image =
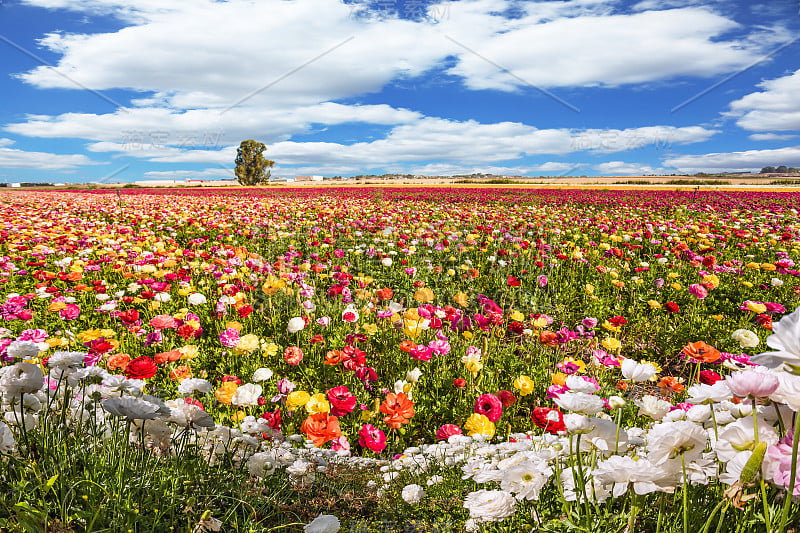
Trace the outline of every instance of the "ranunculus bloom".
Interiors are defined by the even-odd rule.
[[[501,390],[494,395],[499,398],[502,404],[502,408],[507,408],[513,405],[517,400],[513,393],[507,390]]]
[[[708,385],[712,385],[718,381],[724,379],[719,374],[713,371],[708,370],[704,370],[699,373],[699,381],[703,384]]]
[[[357,402],[357,397],[351,393],[347,387],[343,385],[332,388],[328,391],[327,396],[331,406],[331,414],[334,416],[341,417],[351,413],[354,409]]]
[[[779,381],[777,377],[771,374],[753,371],[749,371],[736,372],[730,375],[725,378],[729,388],[734,395],[740,398],[751,397],[761,398],[768,397],[776,391],[779,385]]]
[[[158,315],[149,320],[149,325],[155,329],[172,329],[177,328],[177,322],[173,316],[167,315]]]
[[[474,407],[474,413],[485,415],[491,422],[496,422],[501,418],[503,411],[503,406],[501,400],[496,396],[492,394],[483,394],[477,398]]]
[[[437,430],[436,437],[439,440],[447,440],[450,436],[455,435],[459,435],[463,434],[461,429],[459,426],[452,424],[444,424]]]
[[[305,434],[307,438],[311,439],[316,447],[320,447],[327,442],[341,436],[341,432],[338,418],[325,412],[312,414],[307,417],[301,426],[301,431]]]
[[[667,312],[675,314],[676,313],[680,312],[680,307],[674,302],[670,301],[665,304],[665,308]]]
[[[287,327],[288,333],[292,334],[296,333],[304,329],[306,324],[302,317],[295,317],[288,321]]]
[[[548,433],[555,434],[567,431],[563,419],[563,414],[558,410],[545,407],[537,407],[532,410],[531,418],[534,424],[543,429]]]
[[[483,414],[474,413],[466,420],[464,427],[468,432],[468,436],[483,435],[494,436],[495,431],[495,427],[493,422]]]
[[[399,429],[401,425],[409,423],[411,418],[415,415],[414,404],[407,396],[406,394],[401,392],[397,394],[391,393],[387,394],[385,401],[380,405],[380,412],[385,413],[384,421],[388,426],[394,429]]]
[[[386,447],[386,436],[383,431],[376,428],[370,424],[364,424],[359,432],[359,440],[358,442],[360,446],[365,447],[376,453],[380,453]]]
[[[294,366],[299,365],[303,358],[303,352],[299,347],[293,346],[285,348],[283,356],[287,364]]]
[[[147,356],[141,356],[130,361],[125,370],[125,375],[130,379],[147,379],[153,377],[157,370],[157,366],[153,359]]]
[[[683,349],[682,352],[690,362],[695,363],[701,362],[708,363],[716,362],[721,356],[720,352],[715,348],[702,341],[698,341],[696,342],[687,344]]]

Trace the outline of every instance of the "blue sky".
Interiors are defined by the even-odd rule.
[[[447,175],[481,172],[514,175],[634,175],[757,170],[766,165],[800,166],[800,11],[800,0],[737,1],[721,0],[569,0],[547,1],[483,0],[432,1],[423,0],[0,0],[0,95],[0,180],[70,182],[230,178],[239,141],[252,137],[268,145],[267,156],[277,162],[272,175],[392,173]]]

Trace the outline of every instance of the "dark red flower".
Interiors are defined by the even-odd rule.
[[[674,302],[670,301],[665,304],[665,310],[670,313],[676,313],[680,312],[680,307]]]
[[[560,432],[565,432],[566,428],[563,421],[563,414],[558,410],[545,407],[537,407],[532,410],[531,418],[533,423],[547,432],[552,434],[556,434]]]
[[[147,379],[153,377],[157,370],[157,366],[153,359],[147,356],[141,356],[130,361],[125,370],[126,377],[130,379]]]

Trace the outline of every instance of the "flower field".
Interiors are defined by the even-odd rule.
[[[788,193],[367,188],[323,189],[0,192],[0,531],[333,531],[754,532],[797,531],[800,520],[800,480],[796,480],[800,400],[800,276],[800,196]]]

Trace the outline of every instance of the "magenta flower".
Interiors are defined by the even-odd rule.
[[[386,446],[386,436],[384,432],[376,428],[370,424],[364,424],[359,432],[359,440],[358,442],[360,446],[365,447],[376,453],[380,453]]]
[[[239,331],[231,328],[229,328],[219,334],[219,339],[221,344],[226,347],[231,348],[235,347],[240,339],[240,335]]]
[[[450,436],[463,434],[461,429],[459,426],[452,424],[443,424],[437,431],[436,436],[438,440],[447,440]]]
[[[477,398],[474,408],[474,412],[476,413],[485,415],[492,423],[496,422],[501,418],[503,411],[502,401],[496,396],[492,394],[483,394]]]

